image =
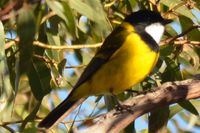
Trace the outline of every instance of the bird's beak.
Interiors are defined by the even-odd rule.
[[[161,23],[164,25],[166,25],[174,21],[170,19],[163,19],[165,20]]]

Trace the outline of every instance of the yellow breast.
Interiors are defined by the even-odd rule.
[[[142,81],[151,71],[155,65],[157,61],[159,54],[153,51],[142,41],[140,37],[133,33],[128,36],[124,44],[111,58],[108,63],[107,63],[98,71],[96,73],[93,77],[91,81],[92,81],[92,87],[91,91],[95,94],[102,93],[112,93],[117,94],[124,91],[134,85]],[[134,42],[139,42],[137,43],[132,43]]]
[[[116,67],[115,69],[116,69],[114,73],[116,74],[115,79],[116,82],[114,87],[112,88],[116,88],[118,89],[114,89],[114,93],[116,94],[121,92],[142,81],[152,70],[156,64],[157,61],[159,56],[159,53],[157,53],[151,49],[142,41],[140,37],[135,34],[130,34],[127,38],[125,43],[121,49],[116,52],[112,59]],[[137,43],[131,43],[130,45],[130,42],[139,42]],[[119,64],[116,63],[118,62]]]
[[[90,79],[81,85],[76,89],[76,94],[73,96],[78,97],[93,95],[99,95],[112,94],[110,93],[116,94],[120,93],[124,91],[134,85],[142,81],[151,71],[155,65],[158,59],[159,53],[157,53],[148,47],[148,45],[144,43],[141,39],[137,34],[133,32],[133,33],[129,34],[126,39],[124,43],[112,56],[107,63],[106,63],[98,70],[96,72]]]

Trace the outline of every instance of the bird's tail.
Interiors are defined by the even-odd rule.
[[[84,98],[74,101],[71,101],[71,100],[67,98],[66,100],[65,100],[61,103],[52,111],[39,123],[38,127],[41,128],[49,129],[50,128],[56,124],[65,117],[79,105],[86,99]]]

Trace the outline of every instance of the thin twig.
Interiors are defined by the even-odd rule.
[[[83,64],[80,65],[74,66],[65,66],[66,69],[75,68],[82,68],[87,66]]]
[[[15,124],[22,123],[24,121],[22,120],[18,120],[14,121],[4,122],[1,122],[0,126],[8,125],[11,124]]]
[[[33,41],[33,45],[43,48],[47,49],[60,50],[68,50],[75,49],[90,48],[96,48],[101,46],[102,44],[102,43],[86,44],[76,44],[72,45],[66,44],[59,46],[51,45],[47,44],[37,41]],[[5,48],[6,49],[7,49],[19,42],[19,39],[18,38],[16,39],[6,43]]]
[[[87,48],[94,48],[101,47],[103,43],[101,42],[102,43],[86,44],[76,44],[72,45],[66,44],[59,46],[51,45],[43,43],[39,41],[33,41],[33,45],[47,49],[62,50],[78,49]],[[169,44],[173,42],[178,38],[185,35],[186,34],[197,28],[200,28],[200,25],[196,25],[194,26],[193,26],[184,31],[180,34],[177,35],[177,36],[170,38],[167,39],[160,42],[160,45],[164,45]],[[5,48],[7,49],[14,45],[18,42],[19,42],[19,38],[17,38],[11,41],[6,43]],[[197,45],[200,43],[196,42],[192,42],[191,40],[192,43],[191,44]]]
[[[171,38],[169,38],[165,40],[161,41],[160,45],[164,45],[173,43],[176,39],[185,35],[195,29],[200,28],[200,25],[197,25],[193,26],[189,28],[181,33]]]
[[[179,41],[174,41],[174,44],[177,45],[189,44],[196,45],[200,45],[200,41],[196,41],[184,40],[177,40]]]
[[[43,23],[51,17],[56,15],[57,14],[53,11],[50,12],[42,18],[42,19],[40,23],[41,25]]]
[[[50,59],[46,56],[36,55],[38,54],[33,54],[33,58],[34,57],[45,62],[49,64],[54,64],[56,62]]]
[[[68,45],[64,45],[58,46],[45,44],[41,42],[37,41],[35,41],[32,43],[36,46],[37,46],[48,49],[61,50],[77,49],[88,48],[96,48],[101,46],[102,44],[103,43],[89,44],[82,44]]]
[[[194,26],[193,26],[184,31],[180,34],[172,38],[169,42],[170,43],[171,43],[177,39],[178,38],[185,35],[193,30],[197,28],[200,28],[200,25],[196,25]]]
[[[3,127],[11,133],[15,133],[15,131],[13,129],[6,125],[2,125],[2,127]]]

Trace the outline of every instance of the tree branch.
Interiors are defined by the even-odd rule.
[[[96,119],[96,123],[90,127],[89,127],[81,132],[82,133],[92,132],[95,133],[100,133],[104,132],[115,133],[120,131],[123,129],[137,118],[142,115],[148,112],[155,110],[155,108],[159,108],[167,106],[171,104],[176,103],[180,101],[185,100],[195,99],[200,97],[200,80],[183,80],[185,81],[181,81],[169,82],[165,83],[159,87],[156,88],[154,92],[150,92],[146,94],[137,96],[129,99],[124,102],[123,104],[125,105],[129,105],[132,113],[129,112],[131,111],[120,112],[113,110],[104,115],[103,115]]]
[[[78,49],[85,48],[94,48],[101,47],[103,43],[102,42],[93,44],[76,44],[72,45],[66,44],[59,46],[51,45],[40,42],[35,40],[34,42],[33,40],[33,45],[47,49],[62,50]],[[189,28],[185,31],[180,34],[177,35],[177,36],[161,41],[159,45],[164,45],[169,44],[173,42],[177,45],[189,43],[193,45],[200,45],[200,41],[191,41],[187,40],[186,42],[186,40],[182,41],[176,41],[176,39],[182,36],[183,36],[188,33],[197,28],[200,28],[200,25],[197,25],[193,26]],[[19,42],[19,38],[17,38],[13,40],[6,43],[5,48],[7,49]]]
[[[173,44],[178,45],[188,44],[195,45],[200,45],[200,41],[196,41],[184,40],[178,40],[173,42],[175,43]]]
[[[94,48],[99,47],[103,44],[102,43],[90,44],[84,44],[70,45],[64,45],[58,46],[45,44],[41,42],[37,41],[35,41],[32,43],[36,46],[49,49],[60,50],[74,49],[89,48]]]
[[[66,44],[59,46],[46,44],[39,41],[33,41],[33,45],[36,46],[47,49],[60,50],[68,50],[75,49],[90,48],[96,48],[101,46],[102,45],[101,41],[100,43],[88,44],[78,44],[70,45],[66,43]],[[14,45],[15,45],[19,42],[19,38],[17,38],[13,40],[6,43],[5,45],[5,49],[7,49]]]

